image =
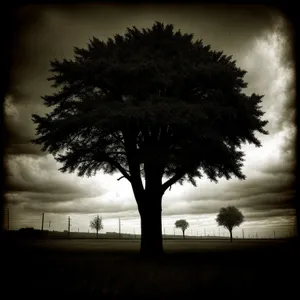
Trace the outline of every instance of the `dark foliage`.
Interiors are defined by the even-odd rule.
[[[219,226],[223,226],[228,229],[230,233],[231,240],[232,242],[232,232],[233,228],[238,226],[242,223],[244,222],[244,217],[240,210],[233,206],[229,206],[225,208],[221,208],[216,220]]]
[[[57,160],[63,164],[61,171],[68,172],[78,171],[79,176],[91,176],[101,169],[105,172],[111,174],[118,171],[131,183],[142,219],[142,211],[152,211],[147,203],[152,201],[157,210],[162,208],[159,204],[164,193],[172,184],[186,180],[196,185],[195,178],[206,174],[211,180],[216,181],[222,177],[229,179],[233,176],[246,179],[241,170],[244,155],[240,148],[241,144],[247,142],[260,146],[260,142],[255,136],[255,132],[267,134],[263,127],[268,123],[260,118],[263,116],[260,105],[263,96],[255,94],[248,96],[241,91],[248,85],[243,79],[246,72],[236,66],[236,62],[222,52],[214,51],[200,40],[193,40],[193,34],[183,34],[179,31],[175,32],[173,26],[157,22],[149,29],[128,28],[125,36],[117,35],[104,42],[92,37],[85,49],[74,47],[74,60],[51,61],[51,80],[56,91],[53,95],[43,96],[44,104],[54,109],[45,116],[33,115],[33,120],[37,127],[37,137],[33,142],[42,146],[42,150],[52,153]],[[146,177],[144,187],[140,176]],[[162,184],[163,176],[169,179]]]
[[[181,220],[177,220],[175,223],[175,227],[178,228],[180,228],[182,231],[184,239],[185,237],[185,232],[188,227],[189,227],[189,223],[185,220],[183,219],[179,219]]]

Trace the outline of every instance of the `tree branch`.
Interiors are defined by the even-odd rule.
[[[112,159],[113,158],[107,157],[107,159],[106,160],[111,164],[117,168],[128,181],[131,182],[131,177],[121,165],[117,162]]]
[[[171,178],[162,185],[162,191],[163,193],[170,187],[185,175],[185,172],[179,172],[177,173]]]
[[[111,137],[112,135],[116,140],[122,144],[125,149],[125,145],[124,142],[118,133],[117,132],[115,133],[111,133]]]
[[[138,159],[137,158],[137,147],[136,143],[137,133],[134,129],[121,131],[124,139],[125,145],[125,150],[127,154],[127,160],[129,169],[131,176],[131,182],[130,180],[138,205],[139,203],[142,197],[140,197],[144,190],[143,184],[141,178],[140,163]]]
[[[114,152],[109,152],[108,155],[112,155],[110,154],[114,155],[118,154],[122,155],[126,155],[126,152],[118,151]]]

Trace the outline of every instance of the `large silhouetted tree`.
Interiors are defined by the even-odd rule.
[[[178,228],[180,228],[181,229],[183,234],[183,238],[185,238],[185,230],[189,227],[189,223],[185,220],[183,219],[179,219],[181,220],[177,220],[175,223],[175,227]]]
[[[243,162],[243,152],[239,150],[242,143],[248,142],[260,147],[260,142],[254,134],[258,132],[267,134],[264,127],[268,121],[260,120],[263,113],[260,107],[262,96],[255,94],[248,96],[242,92],[247,85],[242,78],[246,72],[237,67],[231,56],[227,56],[221,52],[211,50],[209,45],[205,46],[201,40],[194,40],[192,34],[183,34],[179,31],[175,32],[172,25],[167,25],[157,22],[149,29],[128,28],[124,36],[116,35],[105,42],[94,38],[90,40],[86,49],[74,48],[75,55],[72,60],[51,61],[52,82],[56,93],[43,97],[44,104],[54,109],[44,116],[33,115],[33,120],[37,127],[37,137],[33,142],[42,145],[42,150],[51,152],[57,161],[64,165],[59,169],[63,172],[73,172],[78,169],[78,176],[91,176],[101,169],[106,173],[120,172],[131,184],[141,219],[141,253],[150,254],[158,254],[163,252],[161,219],[162,197],[167,189],[177,182],[182,183],[186,180],[196,185],[195,178],[206,174],[213,182],[222,177],[229,179],[233,176],[244,179],[241,169]]]
[[[229,206],[225,208],[221,208],[219,213],[217,216],[216,220],[219,226],[223,226],[229,230],[230,234],[230,239],[232,243],[232,232],[233,228],[239,226],[243,221],[244,223],[244,217],[242,213],[236,207],[232,206]]]
[[[91,228],[96,230],[97,237],[98,239],[98,234],[99,230],[103,229],[103,224],[102,219],[98,214],[95,218],[94,216],[94,219],[90,221],[90,226]]]

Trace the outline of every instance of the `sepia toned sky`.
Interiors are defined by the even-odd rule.
[[[105,40],[117,33],[124,33],[128,26],[151,27],[155,21],[174,24],[176,30],[194,34],[195,39],[203,39],[204,44],[210,44],[214,50],[222,50],[228,55],[232,54],[238,66],[246,70],[247,94],[253,92],[264,95],[262,107],[266,113],[268,136],[258,136],[262,142],[262,147],[244,145],[243,149],[246,154],[243,172],[248,177],[245,181],[221,179],[217,185],[204,178],[197,180],[197,188],[187,183],[173,185],[171,190],[166,191],[163,200],[163,226],[166,233],[173,234],[174,222],[183,217],[191,224],[187,234],[203,234],[205,228],[207,234],[217,233],[218,229],[215,219],[220,208],[229,205],[236,205],[246,217],[246,221],[235,233],[240,236],[242,227],[247,235],[272,236],[274,230],[280,235],[292,234],[296,218],[293,202],[295,198],[295,146],[296,137],[295,114],[295,81],[292,51],[292,36],[287,22],[278,12],[259,6],[219,6],[157,5],[110,5],[97,5],[80,6],[29,6],[20,10],[18,16],[22,28],[14,37],[13,55],[14,63],[11,69],[11,81],[5,101],[5,121],[9,137],[6,150],[7,176],[7,188],[6,197],[10,214],[10,229],[16,229],[27,226],[41,228],[41,213],[45,213],[45,228],[51,223],[50,230],[67,230],[67,217],[72,216],[72,230],[88,231],[89,221],[96,213],[104,218],[104,231],[118,231],[118,218],[122,219],[122,232],[140,233],[140,223],[135,200],[129,182],[124,179],[117,181],[120,175],[104,175],[100,170],[96,176],[82,179],[75,174],[64,174],[58,171],[59,165],[50,154],[41,152],[39,147],[28,142],[35,134],[35,127],[31,119],[32,113],[43,114],[50,110],[44,107],[41,96],[53,93],[48,81],[50,65],[52,59],[72,58],[74,46],[84,47],[92,36]]]

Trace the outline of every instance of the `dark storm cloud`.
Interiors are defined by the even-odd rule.
[[[10,203],[26,203],[30,205],[45,204],[52,204],[69,202],[79,198],[85,195],[82,195],[82,191],[79,192],[81,193],[76,193],[69,191],[64,191],[54,190],[56,191],[51,190],[51,193],[42,191],[22,191],[22,192],[17,194],[17,195],[13,192],[9,193],[10,199],[11,199]]]
[[[14,154],[41,155],[45,155],[41,150],[40,146],[30,143],[30,141],[33,137],[34,125],[31,119],[31,113],[34,109],[33,102],[27,101],[25,105],[21,105],[17,103],[14,103],[13,98],[10,94],[7,94],[4,109],[5,114],[4,121],[6,131],[5,136],[5,153],[9,155]],[[19,97],[24,100],[24,95],[20,94]]]
[[[71,182],[66,180],[62,181],[60,177],[49,177],[45,174],[45,170],[49,170],[48,171],[49,176],[55,170],[51,164],[46,162],[35,162],[37,167],[33,167],[32,162],[34,162],[34,158],[30,161],[26,161],[24,158],[20,157],[20,159],[11,161],[10,166],[7,167],[7,172],[5,188],[6,192],[23,192],[52,193],[55,198],[55,194],[82,193],[82,190],[76,185]],[[7,160],[10,158],[13,159],[12,157],[8,157]]]
[[[121,213],[127,215],[137,214],[136,205],[134,199],[125,203],[121,201],[114,201],[114,199],[110,199],[106,200],[101,197],[100,193],[97,198],[84,194],[83,188],[80,193],[68,192],[67,193],[56,191],[55,193],[41,192],[35,192],[31,191],[29,192],[7,193],[6,196],[9,202],[13,207],[22,208],[23,211],[27,213],[41,213],[41,212],[58,214],[73,213],[89,214],[97,212],[101,212],[101,214],[107,214],[111,215]]]
[[[253,213],[249,216],[253,219],[258,219],[262,216],[265,216],[265,219],[276,216],[284,216],[295,215],[295,209],[291,207],[291,199],[283,203],[282,198],[276,203],[271,197],[267,200],[264,199],[265,203],[259,203],[259,205],[255,207],[255,203],[252,203],[248,201],[230,201],[225,204],[220,201],[215,201],[212,203],[200,203],[190,204],[178,206],[176,204],[172,206],[166,208],[163,212],[164,216],[181,215],[184,210],[184,214],[201,216],[210,214],[217,215],[221,207],[226,207],[229,205],[233,205],[240,209],[244,215],[248,217],[247,212],[251,212]]]
[[[56,181],[54,180],[50,182],[41,182],[37,185],[31,179],[27,180],[24,178],[19,178],[12,176],[8,176],[6,184],[6,192],[24,192],[47,193],[51,193],[54,198],[58,194],[69,194],[75,192],[82,193],[82,190],[70,182],[71,183],[62,182],[58,180]]]
[[[164,5],[155,6],[150,5],[118,6],[96,5],[75,5],[70,7],[58,6],[45,6],[28,8],[20,13],[20,22],[24,26],[15,38],[14,50],[14,65],[12,69],[12,84],[10,89],[12,96],[22,92],[22,84],[39,78],[39,85],[34,87],[43,96],[43,91],[39,86],[43,78],[48,77],[49,59],[71,57],[73,52],[72,46],[84,46],[93,35],[103,40],[119,32],[124,33],[126,28],[135,25],[139,27],[148,27],[160,19],[166,23],[174,23],[175,27],[183,31],[194,32],[196,38],[203,38],[208,43],[212,43],[213,47],[220,48],[226,51],[242,54],[241,48],[246,47],[250,41],[258,36],[261,32],[271,29],[274,23],[273,12],[261,7],[242,6],[238,8],[222,6],[216,7]],[[22,101],[21,97],[15,97],[14,101]],[[38,99],[32,99],[31,101],[38,101]]]
[[[225,204],[221,202],[216,200],[214,204],[207,205],[198,203],[195,205],[186,205],[183,209],[183,206],[171,206],[162,212],[164,216],[182,215],[183,210],[185,215],[194,215],[200,217],[204,215],[210,215],[217,216],[218,213],[221,207],[225,207],[228,205],[234,205],[239,208],[245,217],[246,221],[267,220],[274,217],[284,217],[284,218],[296,215],[296,210],[287,203],[285,205],[281,200],[276,207],[271,203],[268,205],[261,205],[253,210],[253,204],[249,204],[249,202],[244,202],[244,204],[240,202],[231,201]]]
[[[250,178],[244,181],[233,183],[230,186],[230,191],[227,192],[232,195],[236,195],[236,197],[244,197],[249,195],[253,196],[257,196],[265,194],[274,193],[283,193],[295,189],[295,177],[290,174],[289,175],[281,176],[282,175],[274,176],[273,175],[263,176],[263,175],[259,178]]]
[[[279,164],[269,164],[261,168],[260,171],[266,174],[276,174],[279,176],[288,176],[294,174],[295,174],[296,168],[296,158],[295,156],[292,160],[288,160]]]
[[[239,200],[248,197],[258,196],[268,194],[279,194],[288,192],[295,189],[295,180],[294,176],[289,174],[289,175],[283,176],[263,175],[257,178],[253,177],[248,179],[244,181],[226,182],[226,185],[216,184],[216,186],[207,190],[202,190],[200,184],[199,188],[191,189],[186,196],[189,200],[201,201],[220,200],[228,201],[233,200]]]
[[[5,196],[8,204],[30,212],[74,213],[82,211],[82,213],[92,213],[100,210],[103,212],[117,212],[121,210],[136,209],[136,205],[134,201],[128,203],[114,199],[118,197],[108,198],[105,182],[96,178],[87,180],[76,176],[75,174],[64,174],[57,170],[57,165],[52,157],[49,155],[45,157],[39,157],[13,156],[8,159],[9,166],[6,178],[6,192]]]
[[[261,168],[261,172],[268,174],[276,174],[279,176],[285,176],[293,174],[295,174],[296,166],[296,158],[294,158],[290,161],[283,162],[280,164],[269,164]]]
[[[32,133],[27,134],[21,131],[17,130],[16,124],[11,124],[7,126],[6,135],[7,133],[7,138],[5,141],[6,145],[5,150],[5,154],[8,155],[30,155],[36,156],[34,155],[42,156],[48,154],[46,153],[41,151],[41,146],[30,143],[30,141],[32,138]]]
[[[43,212],[47,213],[66,214],[64,213],[72,214],[70,213],[90,214],[99,212],[103,215],[108,214],[110,215],[122,211],[123,214],[129,215],[136,212],[136,205],[122,205],[114,203],[104,205],[106,206],[101,205],[101,201],[97,202],[91,202],[86,199],[81,201],[76,200],[58,204],[54,205],[54,203],[34,202],[22,202],[22,208],[27,212],[34,212],[38,213]]]
[[[73,23],[86,24],[78,28],[87,38],[92,34],[105,38],[119,32],[123,33],[126,27],[130,27],[134,25],[138,27],[151,27],[154,21],[160,21],[174,24],[176,30],[181,29],[182,32],[194,33],[196,39],[203,38],[204,43],[211,44],[213,49],[222,50],[229,54],[234,54],[235,58],[241,59],[244,52],[252,41],[263,33],[272,29],[278,15],[276,11],[263,6],[235,5],[232,6],[226,5],[136,5],[130,6],[78,5],[71,8],[53,8],[53,13],[56,13],[67,19],[72,19]],[[94,29],[100,24],[105,26],[105,35],[98,35]],[[90,33],[83,30],[90,29]]]
[[[196,38],[203,38],[205,43],[211,44],[214,49],[223,50],[229,54],[234,54],[234,58],[238,61],[243,59],[244,54],[253,40],[264,33],[272,29],[278,17],[276,12],[261,6],[254,6],[176,5],[106,5],[41,6],[33,6],[24,8],[18,13],[19,31],[15,34],[13,51],[14,63],[11,72],[11,85],[8,91],[12,101],[19,113],[18,119],[8,119],[7,124],[9,138],[8,141],[7,152],[13,154],[25,154],[44,155],[40,148],[27,142],[34,136],[34,126],[31,120],[31,113],[37,113],[44,114],[47,109],[42,106],[41,95],[54,93],[46,79],[49,75],[49,62],[55,58],[71,58],[73,54],[73,46],[85,47],[88,39],[95,36],[103,40],[117,33],[124,33],[126,28],[135,25],[139,27],[151,27],[154,21],[161,21],[174,24],[176,29],[180,29],[184,32],[193,32]]]
[[[169,199],[164,203],[163,208],[164,214],[168,215],[179,214],[184,211],[184,213],[196,215],[211,214],[217,214],[221,207],[225,207],[232,204],[242,210],[248,211],[250,210],[258,215],[265,214],[267,219],[270,211],[274,211],[274,215],[282,215],[289,214],[290,209],[295,208],[296,195],[295,188],[295,177],[291,174],[283,176],[280,174],[276,176],[268,174],[262,174],[261,176],[250,178],[244,181],[232,181],[225,184],[218,184],[214,186],[205,187],[200,184],[199,188],[190,189],[189,191],[184,193],[184,197],[175,200]]]
[[[12,194],[19,193],[24,200],[29,199],[35,200],[44,198],[48,202],[68,201],[75,198],[100,196],[106,192],[105,187],[100,185],[93,189],[89,186],[82,184],[76,180],[76,175],[71,181],[66,174],[64,174],[58,171],[53,159],[43,157],[9,156],[7,159],[7,174],[5,182],[5,190],[7,194]]]
[[[249,211],[244,212],[245,218],[245,220],[250,222],[259,221],[265,221],[267,224],[269,221],[269,219],[274,218],[279,218],[283,220],[283,219],[288,221],[286,225],[295,224],[295,222],[296,210],[291,208],[287,209],[271,209],[267,211],[258,211],[252,212],[251,210]],[[284,226],[284,223],[279,225]]]
[[[21,29],[15,37],[14,52],[14,64],[11,71],[11,85],[9,91],[10,105],[6,120],[9,133],[8,154],[31,154],[46,160],[45,154],[36,146],[27,142],[34,137],[34,125],[31,120],[31,113],[44,114],[47,110],[42,104],[41,96],[55,92],[45,78],[49,77],[49,61],[54,59],[71,58],[73,54],[73,46],[84,47],[92,35],[104,40],[118,33],[124,33],[126,28],[135,25],[139,28],[152,26],[154,21],[161,21],[174,24],[175,29],[194,34],[196,39],[203,38],[204,44],[211,44],[213,49],[222,50],[227,54],[233,54],[233,58],[237,60],[237,65],[244,60],[246,55],[251,53],[253,44],[257,39],[265,36],[276,27],[279,15],[261,6],[257,7],[243,6],[238,8],[232,7],[169,6],[140,5],[133,7],[98,5],[88,6],[46,6],[30,7],[20,12]],[[288,207],[293,197],[293,176],[295,136],[288,135],[281,150],[286,156],[286,164],[278,163],[263,164],[256,179],[248,179],[244,182],[234,182],[223,188],[216,188],[211,192],[205,190],[184,195],[185,202],[180,200],[165,204],[163,213],[167,215],[188,213],[193,214],[216,214],[220,207],[233,204],[246,211],[252,210],[251,218],[275,215],[289,215],[290,211]],[[32,160],[25,160],[16,162],[9,172],[7,187],[10,193],[18,193],[13,202],[22,205],[24,210],[33,212],[82,213],[93,213],[98,210],[108,213],[116,213],[122,210],[130,214],[137,211],[134,199],[130,206],[104,202],[80,201],[92,193],[64,174],[58,175],[57,166],[52,162],[38,163],[37,170],[33,170]],[[258,87],[265,93],[265,88],[272,89],[269,77],[271,71],[259,68],[265,62],[255,58],[253,69],[247,75],[247,80],[254,90]],[[293,118],[290,117],[294,107],[292,96],[294,85],[290,82],[290,87],[286,88],[287,98],[278,123],[282,125],[293,124]],[[293,60],[288,46],[281,58],[282,64],[291,67]],[[280,32],[291,41],[288,29],[278,26]],[[273,99],[265,97],[266,107]],[[42,170],[48,170],[53,176],[46,176]]]
[[[295,60],[295,38],[294,34],[293,29],[289,21],[282,16],[279,16],[277,19],[278,24],[276,27],[276,31],[278,34],[278,38],[282,39],[281,40],[280,55],[280,61],[282,65],[291,73],[292,79],[286,87],[284,93],[285,91],[287,101],[286,101],[284,106],[280,113],[278,122],[279,126],[283,126],[291,124],[295,124],[296,120],[296,83]]]
[[[296,196],[294,191],[288,191],[290,192],[280,193],[271,193],[258,196],[259,197],[255,196],[248,197],[239,201],[233,201],[235,205],[241,207],[245,209],[250,209],[253,211],[265,211],[266,213],[270,210],[275,209],[286,209],[287,211],[292,208],[295,204],[294,202]]]
[[[283,47],[280,58],[283,65],[289,68],[294,68],[296,56],[295,58],[295,40],[294,40],[296,37],[292,25],[289,21],[284,15],[281,15],[276,18],[277,24],[278,24],[276,28],[278,33],[283,37],[286,44],[285,47]]]
[[[46,153],[41,151],[39,147],[39,146],[29,143],[29,139],[27,139],[17,133],[17,131],[8,131],[9,139],[6,141],[8,146],[5,149],[5,153],[8,155],[37,155],[41,156],[42,155],[46,155]]]

